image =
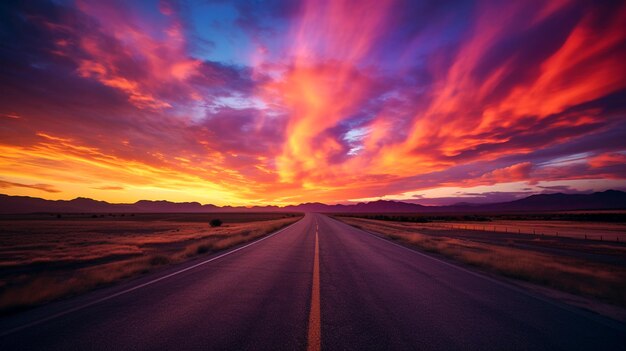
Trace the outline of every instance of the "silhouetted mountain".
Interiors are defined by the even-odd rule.
[[[331,209],[336,206],[343,206],[341,205],[329,205],[321,203],[305,203],[303,204],[295,205],[291,205],[284,207],[284,209],[290,211],[313,212],[325,212],[332,211]]]
[[[351,206],[350,211],[361,212],[420,212],[427,211],[433,209],[429,206],[425,206],[417,204],[397,201],[378,200],[373,202],[363,203],[359,203],[355,205]]]
[[[99,201],[86,198],[78,198],[71,200],[47,200],[38,198],[23,196],[10,196],[0,194],[0,213],[23,213],[46,212],[71,212],[75,213],[88,212],[110,212],[114,206],[119,211],[123,211],[126,205],[113,205],[104,201]]]
[[[198,202],[190,202],[176,203],[162,200],[158,201],[140,200],[131,206],[138,212],[205,212],[209,211],[213,208],[217,208],[217,206],[211,205],[205,205],[210,207],[206,208]]]
[[[56,202],[60,203],[73,210],[63,211],[66,212],[108,212],[112,211],[112,206],[116,206],[116,211],[121,211],[129,205],[119,204],[111,204],[105,201],[101,201],[95,200],[88,198],[80,197],[75,199],[67,201],[60,200]]]
[[[154,213],[179,212],[261,212],[280,211],[337,213],[341,212],[378,213],[423,213],[446,212],[527,211],[591,210],[626,209],[626,192],[611,190],[589,194],[565,194],[561,193],[532,195],[526,198],[509,202],[489,204],[478,204],[460,203],[450,206],[426,206],[398,201],[392,201],[380,200],[366,203],[329,205],[321,203],[306,203],[282,207],[274,206],[235,207],[231,206],[220,207],[210,204],[201,205],[197,202],[190,202],[178,203],[166,201],[154,201],[142,200],[132,204],[113,204],[103,201],[98,201],[87,198],[78,198],[71,200],[51,200],[22,196],[12,196],[0,194],[0,213],[24,213],[47,212],[70,213],[115,212],[150,212]]]
[[[480,206],[485,204],[466,202],[459,202],[452,205],[448,206],[445,207],[475,207]]]
[[[565,194],[561,193],[532,195],[522,199],[503,203],[483,205],[479,207],[483,210],[516,211],[545,211],[568,210],[591,210],[614,209],[626,209],[626,192],[611,190],[589,194]]]

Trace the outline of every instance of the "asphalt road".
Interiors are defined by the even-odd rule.
[[[622,324],[530,294],[510,285],[444,262],[369,234],[319,214],[307,214],[304,219],[277,233],[243,247],[206,257],[116,286],[0,319],[0,350],[186,350],[284,350],[322,349],[327,350],[383,350],[474,349],[512,350],[517,349],[626,350],[626,327]]]

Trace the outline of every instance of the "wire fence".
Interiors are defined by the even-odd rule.
[[[590,233],[586,234],[568,235],[563,235],[563,233],[558,231],[548,230],[544,228],[526,228],[491,225],[478,224],[474,225],[466,224],[436,223],[420,223],[421,226],[432,227],[447,229],[466,230],[488,232],[496,232],[518,234],[524,234],[533,235],[539,237],[564,237],[572,239],[580,239],[598,241],[623,242],[626,241],[626,238],[621,238],[621,241],[619,235],[611,234],[595,234]]]

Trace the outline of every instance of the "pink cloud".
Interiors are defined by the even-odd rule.
[[[622,165],[626,165],[626,155],[622,153],[604,153],[590,158],[588,161],[589,166],[593,168],[599,168],[611,166]]]
[[[531,162],[522,162],[524,163],[515,164],[507,167],[496,169],[487,173],[483,174],[479,179],[491,184],[521,181],[529,179],[533,166]]]

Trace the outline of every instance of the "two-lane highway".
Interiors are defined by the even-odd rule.
[[[66,350],[81,349],[98,350],[211,349],[246,350],[299,350],[320,348],[324,350],[409,349],[625,349],[624,325],[532,296],[511,286],[432,258],[318,214],[307,214],[303,219],[280,232],[243,247],[196,261],[77,298],[55,303],[0,320],[0,350]]]

